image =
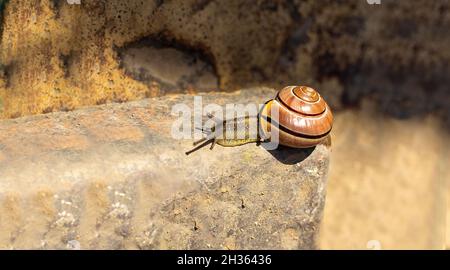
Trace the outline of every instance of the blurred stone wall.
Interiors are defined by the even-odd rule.
[[[327,188],[327,198],[321,232],[320,247],[324,249],[441,249],[445,247],[445,235],[450,233],[450,228],[446,218],[450,213],[447,201],[450,190],[448,185],[449,173],[448,169],[450,149],[450,138],[440,127],[440,123],[434,117],[414,118],[406,120],[389,117],[379,114],[375,105],[365,100],[362,105],[363,109],[351,109],[338,113],[335,120],[332,135],[333,142],[329,180]]]
[[[370,5],[364,0],[338,1],[287,0],[283,1],[208,0],[158,1],[82,0],[80,5],[70,4],[64,0],[11,0],[5,7],[0,49],[1,76],[0,97],[3,101],[2,116],[7,118],[30,114],[73,109],[80,106],[125,101],[175,92],[209,91],[219,88],[228,91],[250,85],[267,85],[278,87],[288,84],[309,84],[319,88],[335,109],[350,105],[359,105],[362,97],[371,95],[383,112],[401,118],[435,112],[447,119],[449,114],[448,78],[450,53],[448,46],[450,37],[446,33],[450,26],[449,3],[445,1],[401,1],[383,0],[381,5]]]

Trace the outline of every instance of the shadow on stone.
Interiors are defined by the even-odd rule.
[[[291,165],[297,164],[297,163],[301,162],[311,155],[315,148],[315,147],[306,148],[302,149],[298,148],[292,148],[280,145],[277,149],[273,150],[268,150],[268,152],[278,160],[284,164]]]

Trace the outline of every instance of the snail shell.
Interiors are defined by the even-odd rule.
[[[268,101],[263,107],[260,113],[260,131],[262,139],[269,139],[271,135],[271,131],[279,132],[279,143],[286,146],[297,148],[304,148],[311,147],[320,143],[326,139],[332,128],[333,118],[331,111],[329,107],[317,91],[310,87],[304,86],[288,86],[279,91],[276,98]],[[272,117],[273,109],[278,110],[278,120]],[[278,125],[274,125],[277,121]]]

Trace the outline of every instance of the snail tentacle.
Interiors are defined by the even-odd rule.
[[[188,155],[200,149],[213,142],[214,142],[215,139],[212,139],[206,140],[206,138],[204,138],[200,140],[202,141],[200,142],[204,142],[203,143],[197,146],[186,152],[184,153],[187,155]]]

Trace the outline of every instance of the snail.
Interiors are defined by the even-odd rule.
[[[237,118],[222,120],[217,120],[212,128],[200,128],[206,136],[194,143],[195,148],[185,153],[189,154],[210,143],[212,150],[216,143],[225,147],[231,147],[238,146],[249,143],[255,143],[259,144],[270,140],[273,134],[278,134],[278,143],[285,146],[295,148],[308,148],[317,145],[326,141],[332,128],[333,120],[333,115],[328,105],[317,91],[310,87],[306,86],[288,86],[279,91],[276,97],[266,102],[256,116],[248,116]],[[234,131],[233,137],[228,136],[225,130],[230,129]],[[250,128],[257,125],[256,129]],[[221,133],[221,137],[216,135]],[[212,118],[211,113],[208,117]]]

